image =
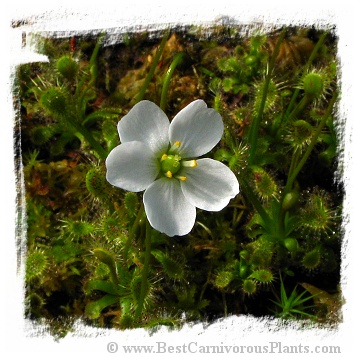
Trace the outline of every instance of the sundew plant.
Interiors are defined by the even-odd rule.
[[[169,327],[178,328],[187,322],[210,321],[232,315],[270,316],[277,319],[303,321],[313,325],[335,325],[341,321],[341,301],[340,280],[343,189],[337,175],[340,165],[336,108],[340,96],[336,33],[331,28],[283,27],[272,30],[219,26],[207,29],[191,26],[158,32],[127,33],[121,42],[113,43],[108,34],[59,38],[36,35],[39,52],[47,56],[50,61],[22,65],[17,68],[15,90],[20,108],[15,132],[19,180],[23,177],[25,192],[19,191],[18,205],[26,209],[25,304],[26,318],[46,325],[55,336],[64,336],[77,318],[92,326],[119,329]]]

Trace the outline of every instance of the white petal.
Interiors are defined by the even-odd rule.
[[[178,113],[172,121],[169,130],[169,139],[172,144],[177,141],[182,142],[178,153],[183,157],[194,158],[205,154],[211,150],[220,140],[223,134],[224,127],[222,119],[219,113],[215,110],[207,107],[206,103],[202,100],[196,100],[188,105]]]
[[[187,200],[195,206],[201,209],[209,211],[219,211],[225,207],[229,203],[230,199],[234,198],[239,191],[239,184],[233,172],[225,165],[218,161],[210,159],[201,159],[197,161],[197,167],[191,168],[183,168],[181,175],[186,176],[186,180],[181,182],[181,188]]]
[[[146,100],[143,100],[136,104],[118,123],[118,130],[121,142],[124,143],[131,141],[141,141],[148,145],[154,153],[163,154],[167,150],[169,143],[169,139],[168,132],[170,123],[169,120],[163,111],[154,103]]]
[[[155,179],[159,173],[159,163],[152,151],[144,143],[133,141],[119,145],[110,152],[106,160],[106,166],[107,170],[106,177],[107,181],[111,184],[118,187],[129,191],[136,192],[142,191],[148,187]]]
[[[180,183],[177,179],[161,178],[148,187],[143,196],[143,200],[148,220],[153,228],[170,236],[179,235],[179,236],[187,234],[191,231],[195,222],[196,214],[196,208],[187,201],[181,190]]]

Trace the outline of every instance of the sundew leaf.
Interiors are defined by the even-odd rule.
[[[96,122],[97,121],[102,121],[108,119],[113,119],[117,120],[118,119],[118,115],[121,113],[121,109],[111,108],[102,108],[104,109],[99,109],[87,115],[83,121],[82,124],[86,126],[90,126]]]
[[[120,299],[120,297],[116,295],[113,295],[107,294],[100,299],[96,301],[90,303],[86,305],[85,312],[85,313],[90,319],[94,319],[99,318],[102,310],[111,305],[118,303]]]
[[[120,289],[114,285],[111,281],[97,280],[90,280],[87,285],[86,290],[86,291],[89,295],[92,291],[97,290],[113,295],[119,295],[120,291]]]

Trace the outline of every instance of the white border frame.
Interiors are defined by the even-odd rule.
[[[152,345],[160,341],[175,346],[195,341],[200,345],[268,345],[270,341],[279,342],[284,346],[298,345],[321,346],[340,346],[342,355],[351,356],[355,313],[354,304],[354,277],[349,278],[354,269],[354,249],[351,214],[354,210],[354,188],[352,156],[353,146],[352,138],[355,120],[353,103],[354,93],[354,46],[351,5],[344,1],[297,1],[293,4],[279,1],[266,1],[262,3],[253,0],[208,2],[179,0],[176,4],[152,0],[144,2],[133,0],[120,5],[120,0],[108,1],[93,5],[84,2],[62,1],[58,4],[15,0],[7,5],[1,19],[2,38],[0,92],[2,99],[0,141],[6,169],[2,170],[1,187],[1,273],[2,283],[0,294],[3,317],[0,325],[2,341],[0,348],[8,354],[12,351],[34,353],[38,356],[63,356],[66,352],[71,356],[77,354],[101,355],[107,353],[106,345],[112,341],[122,346],[131,344]],[[159,28],[171,23],[182,24],[206,24],[214,22],[222,16],[234,17],[241,24],[260,23],[265,24],[299,24],[336,25],[339,39],[339,57],[341,65],[341,77],[342,95],[339,107],[339,116],[343,121],[343,167],[339,177],[345,184],[344,221],[345,235],[343,247],[342,280],[342,290],[346,303],[343,308],[344,322],[335,330],[312,330],[299,329],[295,326],[282,329],[274,321],[258,319],[246,316],[226,318],[208,326],[201,324],[186,326],[181,330],[169,332],[165,329],[151,336],[144,330],[115,331],[82,327],[79,322],[74,332],[57,343],[43,328],[35,328],[23,319],[23,290],[21,273],[17,272],[15,232],[16,213],[15,200],[15,183],[13,149],[13,117],[11,77],[15,65],[39,58],[30,48],[21,48],[21,31],[70,31],[89,32],[95,29],[114,28],[124,29],[141,27]],[[30,23],[14,29],[10,27],[10,20],[28,19]],[[196,352],[191,355],[202,355]],[[313,353],[302,353],[306,356]],[[124,355],[122,351],[117,355]]]

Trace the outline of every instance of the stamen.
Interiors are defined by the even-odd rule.
[[[175,141],[169,150],[169,153],[174,154],[179,147],[181,146],[181,142],[179,141]]]
[[[166,159],[168,155],[167,154],[163,154],[161,158],[161,162],[162,161]]]
[[[185,176],[175,176],[176,178],[182,181],[186,181],[187,177]]]
[[[195,160],[189,160],[187,161],[182,161],[181,164],[184,168],[185,167],[193,168],[197,166],[198,166],[197,161]]]
[[[171,171],[167,171],[165,174],[166,177],[170,178],[174,177],[173,176]]]

